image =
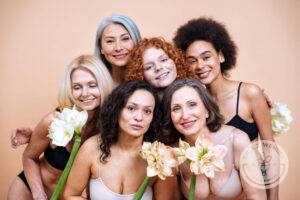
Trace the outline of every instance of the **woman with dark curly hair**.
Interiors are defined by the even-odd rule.
[[[203,85],[204,84],[220,108],[221,112],[225,118],[226,124],[233,126],[247,133],[251,141],[257,139],[259,134],[261,140],[265,140],[274,141],[271,124],[271,118],[266,96],[263,92],[257,85],[228,79],[229,71],[235,67],[237,56],[237,47],[223,24],[216,21],[210,18],[202,18],[192,19],[178,29],[174,38],[174,42],[178,48],[182,50],[186,53],[188,64]],[[270,194],[268,194],[271,199],[278,199],[278,190],[272,189]]]
[[[131,52],[131,57],[125,71],[125,80],[136,80],[145,81],[154,87],[159,91],[161,91],[169,85],[176,79],[182,79],[186,78],[191,77],[192,73],[189,69],[183,54],[173,45],[167,42],[161,38],[153,37],[155,38],[144,38],[135,46]]]
[[[163,123],[164,127],[163,132],[167,142],[178,142],[179,138],[186,141],[192,146],[194,146],[198,138],[205,138],[214,144],[223,145],[227,148],[227,153],[223,159],[224,163],[224,171],[216,172],[214,178],[209,178],[203,174],[196,175],[196,184],[195,199],[242,199],[244,196],[248,199],[255,199],[259,200],[266,199],[266,193],[264,189],[257,189],[248,184],[240,170],[239,162],[241,153],[250,143],[248,135],[239,129],[229,126],[223,124],[224,119],[219,110],[218,105],[214,102],[212,98],[202,85],[196,80],[188,79],[186,80],[178,80],[172,83],[165,91],[163,98],[162,105],[164,113]],[[179,166],[181,189],[187,199],[189,192],[189,188],[191,180],[191,172],[188,162],[184,162]],[[254,165],[252,169],[252,175],[258,180],[263,180],[259,165]]]
[[[112,199],[125,200],[131,200],[146,176],[147,163],[139,156],[139,152],[142,146],[143,140],[151,141],[159,126],[160,118],[159,101],[157,96],[153,89],[146,83],[137,81],[128,81],[117,87],[108,97],[101,108],[99,124],[100,136],[95,136],[85,142],[80,149],[72,168],[66,186],[64,195],[66,199],[71,199],[75,197],[80,197],[84,189],[89,185],[90,198],[95,199],[108,200]],[[169,177],[163,181],[157,178],[152,178],[142,200],[163,199],[176,199],[179,197],[178,192],[179,191],[176,177]]]

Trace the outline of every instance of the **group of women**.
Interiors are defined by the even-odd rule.
[[[271,120],[266,99],[260,88],[254,84],[238,82],[228,79],[229,70],[235,66],[237,55],[237,48],[223,24],[209,18],[199,18],[191,20],[178,29],[174,38],[174,45],[160,38],[142,38],[136,25],[129,17],[121,15],[113,15],[104,19],[100,24],[96,35],[95,55],[82,55],[71,62],[66,71],[58,94],[58,107],[42,118],[34,130],[27,128],[15,129],[12,135],[12,146],[28,143],[23,155],[23,163],[24,171],[15,178],[8,192],[8,199],[49,199],[66,164],[73,141],[65,147],[54,147],[47,136],[50,123],[63,108],[74,106],[88,112],[88,120],[83,129],[82,138],[84,142],[79,151],[74,162],[61,199],[111,199],[122,200],[132,199],[146,175],[147,163],[138,155],[143,142],[157,140],[172,146],[177,146],[179,137],[193,146],[198,137],[206,137],[215,144],[225,145],[228,151],[224,159],[225,171],[216,173],[215,179],[208,178],[204,175],[196,175],[196,199],[243,199],[267,199],[267,194],[265,190],[255,188],[247,183],[240,173],[239,159],[242,152],[251,141],[258,138],[272,140]],[[188,164],[183,162],[174,172],[178,175],[162,180],[156,177],[152,177],[142,199],[176,199],[187,198],[191,176]],[[277,199],[277,193],[268,194],[269,199]],[[258,168],[257,175],[262,174]]]

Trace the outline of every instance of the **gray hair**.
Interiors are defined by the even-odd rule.
[[[94,50],[95,56],[96,56],[102,60],[106,65],[109,70],[110,70],[111,66],[110,65],[101,53],[101,48],[99,40],[101,39],[102,34],[105,27],[111,24],[119,24],[125,27],[128,32],[130,35],[135,45],[141,40],[141,36],[138,28],[134,21],[130,18],[126,16],[117,14],[113,14],[113,15],[107,17],[100,22],[97,32],[96,36],[95,47],[95,52]]]

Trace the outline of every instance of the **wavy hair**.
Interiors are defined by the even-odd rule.
[[[175,144],[178,140],[180,138],[184,139],[184,136],[175,128],[171,119],[171,103],[173,94],[178,90],[183,87],[190,87],[195,89],[208,112],[209,116],[206,120],[206,124],[208,128],[211,132],[215,132],[219,130],[224,122],[224,117],[220,113],[218,105],[216,104],[211,96],[203,86],[197,80],[193,79],[186,79],[184,80],[178,80],[174,82],[169,86],[165,90],[162,103],[162,109],[164,114],[162,122],[163,128],[159,136],[159,140],[167,144]]]
[[[177,71],[177,79],[182,79],[189,78],[193,75],[189,68],[185,58],[181,51],[175,47],[175,46],[170,43],[166,42],[164,39],[156,37],[152,37],[154,38],[145,38],[140,41],[131,51],[131,54],[130,59],[126,67],[125,74],[125,80],[136,80],[145,81],[144,73],[143,68],[143,55],[145,51],[149,48],[154,47],[160,49],[162,49],[168,56],[168,57],[174,61]]]
[[[119,129],[119,116],[121,112],[126,105],[129,98],[135,91],[140,90],[145,90],[151,93],[155,100],[155,106],[153,114],[153,118],[149,128],[144,135],[144,141],[153,141],[156,136],[158,132],[161,116],[161,112],[159,108],[159,100],[157,95],[153,88],[149,84],[135,80],[129,81],[123,83],[113,90],[112,92],[104,102],[100,110],[100,119],[98,122],[98,128],[100,132],[100,142],[101,140],[100,148],[101,152],[100,159],[101,162],[105,162],[110,155],[110,147],[118,141]]]

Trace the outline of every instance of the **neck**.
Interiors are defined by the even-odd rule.
[[[124,81],[125,67],[126,66],[112,66],[112,77],[115,83],[116,82],[118,84],[122,83]]]
[[[119,133],[118,142],[116,144],[121,150],[126,151],[134,152],[138,153],[141,148],[143,141],[143,136],[138,137],[134,137],[124,133],[120,132]]]
[[[197,133],[190,136],[186,136],[185,138],[186,142],[188,142],[190,145],[194,146],[196,141],[198,137],[201,137],[210,138],[210,134],[211,132],[209,130],[207,126],[206,126],[201,129],[202,130]]]
[[[214,100],[218,101],[223,95],[223,94],[228,92],[227,89],[228,89],[228,85],[231,81],[223,77],[223,75],[220,75],[219,77],[210,84],[206,85],[206,87],[207,89],[214,99]]]

